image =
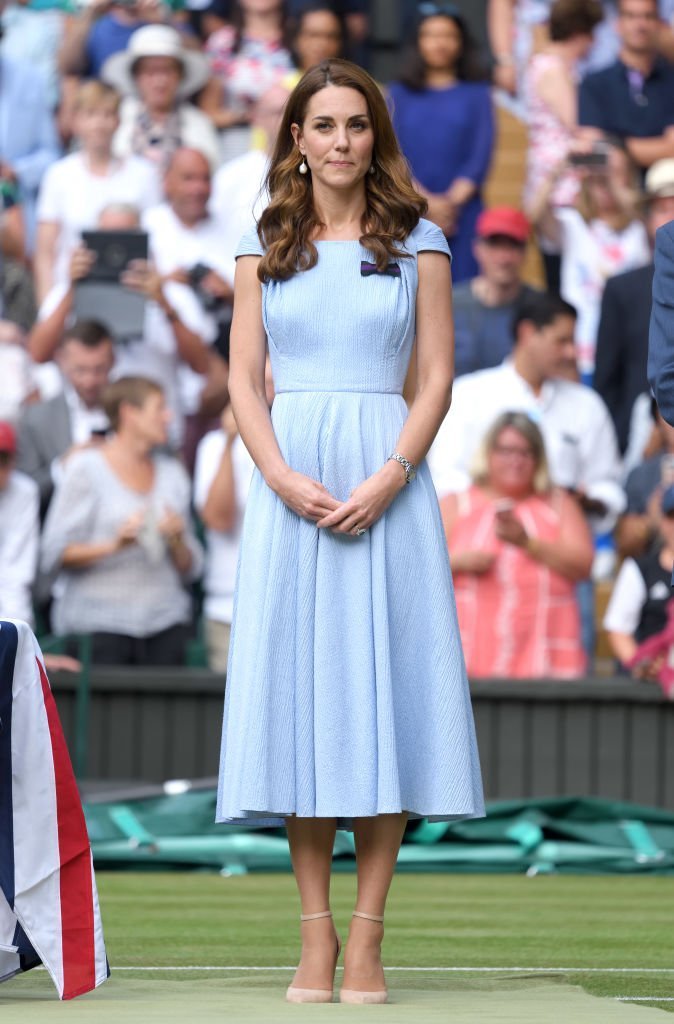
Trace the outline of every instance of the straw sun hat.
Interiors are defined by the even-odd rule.
[[[169,57],[178,61],[182,67],[183,74],[178,91],[178,100],[185,100],[205,85],[209,77],[209,68],[207,60],[201,53],[183,48],[179,33],[173,28],[163,25],[148,25],[138,29],[131,35],[127,48],[109,57],[103,66],[101,74],[102,79],[124,95],[135,95],[137,91],[134,75],[134,66],[143,57]]]

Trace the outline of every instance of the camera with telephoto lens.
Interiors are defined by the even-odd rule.
[[[187,272],[188,282],[190,286],[198,297],[205,311],[212,313],[216,313],[222,305],[222,301],[219,297],[214,295],[203,286],[204,279],[212,272],[212,268],[202,263],[198,263]]]

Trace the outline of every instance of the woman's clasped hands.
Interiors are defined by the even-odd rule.
[[[353,490],[346,501],[340,501],[331,494],[323,484],[299,472],[289,470],[277,490],[278,495],[297,515],[313,520],[319,528],[327,528],[337,533],[350,534],[366,530],[378,520],[405,484],[405,476],[399,464],[388,462],[378,471],[366,479]]]

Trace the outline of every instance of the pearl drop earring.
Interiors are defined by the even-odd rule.
[[[308,167],[306,163],[304,156],[299,166],[299,173],[303,175],[306,175],[308,171]]]

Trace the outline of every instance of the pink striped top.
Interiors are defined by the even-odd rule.
[[[494,530],[494,503],[481,488],[474,486],[458,497],[459,507],[449,540],[450,552],[481,550],[496,552],[496,560],[492,568],[484,574],[457,572],[454,577],[458,618],[468,673],[470,677],[546,678],[574,678],[584,673],[586,661],[581,642],[580,621],[573,582],[537,561],[526,551],[497,539]],[[515,503],[514,512],[521,520],[529,536],[545,541],[556,541],[560,532],[560,516],[553,497],[534,495]]]

